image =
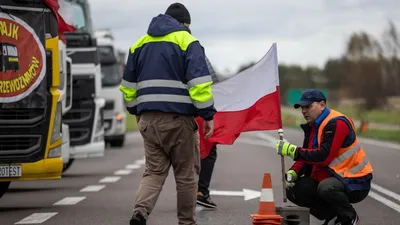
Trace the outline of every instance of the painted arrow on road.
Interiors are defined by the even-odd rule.
[[[243,196],[245,201],[261,197],[261,192],[248,189],[243,189],[243,191],[224,191],[214,190],[210,190],[210,195],[227,196]]]

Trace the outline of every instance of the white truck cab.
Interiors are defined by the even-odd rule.
[[[70,159],[67,167],[71,166],[71,163],[76,159],[96,157],[100,157],[104,156],[105,148],[103,118],[103,109],[105,105],[105,100],[100,97],[101,85],[101,71],[98,54],[97,42],[93,35],[91,12],[88,0],[67,0],[63,3],[68,5],[68,7],[72,9],[71,20],[70,24],[77,28],[77,31],[65,33],[67,56],[71,58],[72,62],[71,70],[72,74],[72,107],[63,117],[64,123],[69,125],[70,151]]]
[[[104,110],[104,118],[105,142],[114,147],[119,147],[123,146],[125,138],[126,128],[125,124],[126,122],[126,116],[123,95],[119,88],[122,78],[123,71],[121,67],[121,61],[118,50],[117,50],[114,42],[114,38],[111,31],[107,28],[102,30],[97,30],[95,34],[99,51],[99,55],[101,67],[101,76],[102,86],[100,92],[100,96],[106,100]]]

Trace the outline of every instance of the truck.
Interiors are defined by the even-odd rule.
[[[105,104],[105,99],[100,97],[101,85],[101,71],[97,44],[92,25],[92,21],[89,0],[64,0],[72,9],[72,24],[77,30],[65,33],[67,56],[72,59],[72,64],[71,68],[72,74],[72,107],[63,117],[63,122],[69,126],[70,150],[70,159],[64,168],[64,172],[71,166],[75,159],[78,159],[104,156],[105,149],[103,115],[103,111]]]
[[[54,12],[41,0],[2,0],[0,4],[0,41],[2,49],[0,79],[0,198],[6,192],[11,182],[17,181],[61,179],[63,164],[61,155],[62,149],[62,106],[63,98],[59,89],[60,83],[58,22]]]
[[[126,116],[123,95],[119,88],[122,78],[123,71],[121,68],[121,61],[120,57],[121,53],[116,47],[114,41],[114,37],[110,29],[100,29],[95,32],[95,36],[97,41],[99,52],[101,68],[101,75],[102,86],[100,94],[106,101],[104,109],[104,119],[105,139],[106,145],[108,144],[113,147],[122,147],[124,144],[126,129],[125,124]]]

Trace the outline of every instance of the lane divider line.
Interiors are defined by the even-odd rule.
[[[57,212],[50,212],[48,213],[34,213],[27,217],[15,223],[16,224],[39,224],[43,223],[48,220],[52,217],[59,213]]]
[[[392,201],[380,195],[373,191],[370,191],[369,193],[369,197],[370,197],[394,210],[400,213],[400,205],[399,205]]]
[[[133,171],[132,170],[122,169],[123,170],[118,170],[114,172],[114,175],[128,175],[132,173]]]
[[[62,199],[59,201],[53,204],[54,205],[74,205],[85,199],[87,197],[67,197],[63,199]]]
[[[104,179],[99,180],[99,183],[114,183],[120,180],[122,178],[119,176],[109,176],[107,177],[102,178]]]
[[[105,185],[91,185],[87,186],[84,188],[79,191],[81,192],[97,192],[103,189],[104,187],[105,189]]]

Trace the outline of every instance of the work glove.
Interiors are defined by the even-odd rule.
[[[294,159],[295,153],[297,149],[297,146],[288,142],[287,142],[280,140],[276,143],[276,150],[278,154],[284,156],[288,156]]]
[[[296,179],[297,181],[297,174],[294,170],[290,170],[285,174],[285,178],[286,188],[292,188],[295,184]]]

